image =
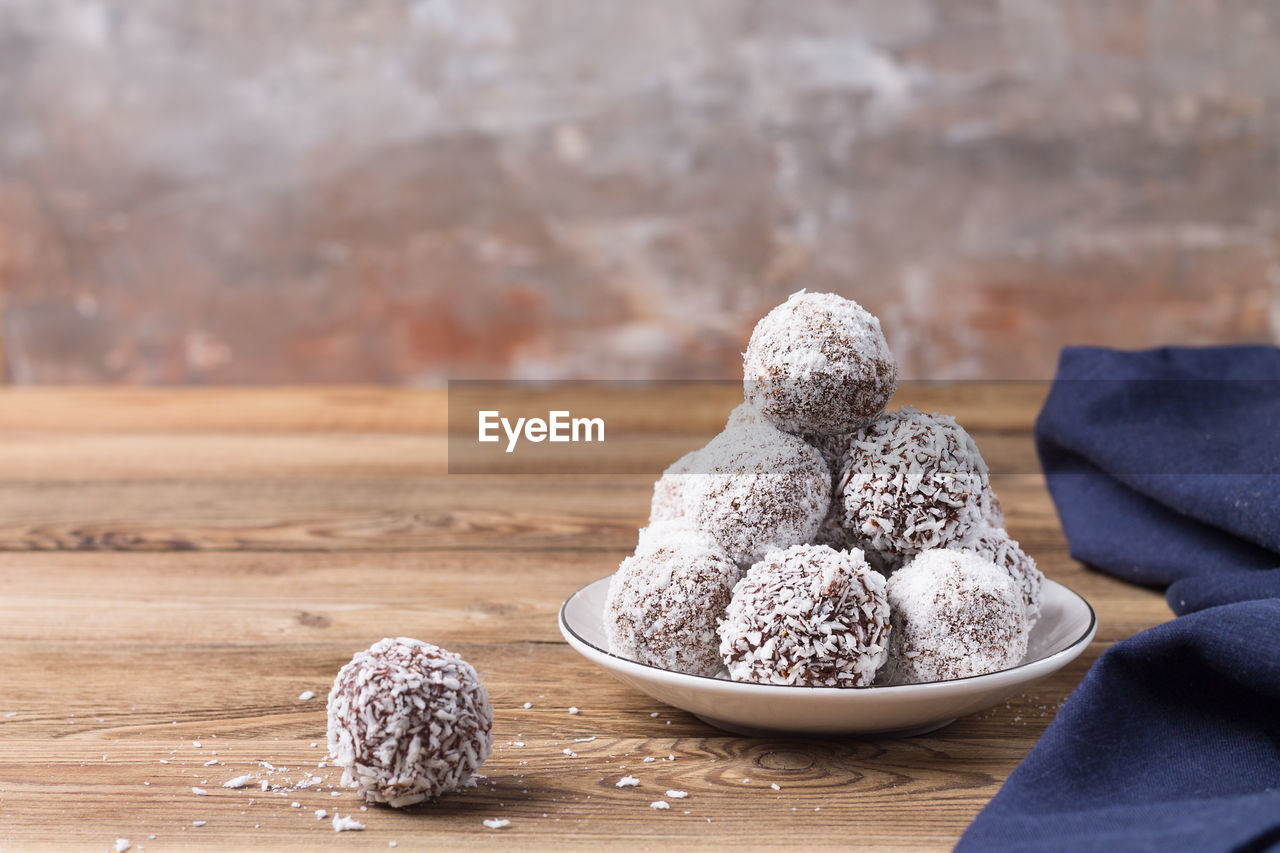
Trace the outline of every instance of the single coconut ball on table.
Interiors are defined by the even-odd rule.
[[[870,686],[886,658],[891,619],[884,578],[864,561],[860,551],[845,552],[818,545],[800,545],[771,553],[750,568],[735,588],[720,630],[720,655],[735,681],[806,686],[857,687]]]
[[[844,508],[843,524],[868,553],[875,553],[892,569],[916,553],[960,542],[987,519],[992,499],[986,464],[971,437],[949,416],[923,413],[909,406],[883,415],[852,436],[837,485]]]
[[[457,655],[432,644],[404,637],[386,638],[358,653],[339,671],[328,698],[328,747],[337,765],[343,767],[342,784],[357,786],[364,800],[401,807],[424,801],[465,785],[491,752],[493,715],[488,695],[474,668]]]
[[[973,553],[985,560],[1005,569],[1018,587],[1027,617],[1029,630],[1039,620],[1041,613],[1040,599],[1044,576],[1033,558],[1028,555],[1003,527],[994,527],[988,524],[978,526],[965,540],[953,547],[959,550]]]
[[[1021,594],[1006,570],[974,554],[948,549],[933,549],[920,553],[888,579],[887,594],[891,615],[890,652],[883,679],[890,684],[913,684],[955,679],[998,671],[1018,664],[1026,654],[1029,631]]]
[[[777,427],[789,433],[830,435],[850,432],[874,420],[884,409],[897,387],[897,366],[881,330],[879,320],[855,302],[836,295],[800,291],[769,312],[754,329],[744,355],[744,392],[747,402]]]
[[[831,490],[831,475],[819,452],[799,438],[764,424],[723,431],[699,453],[699,475],[691,477],[685,488],[685,513],[692,524],[712,536],[736,563],[749,566],[771,550],[811,542],[828,510]]]
[[[717,625],[724,613],[739,575],[738,566],[706,535],[677,521],[664,521],[645,529],[636,553],[622,562],[609,584],[603,622],[610,653],[668,670],[700,675],[714,676],[724,671],[718,653]]]

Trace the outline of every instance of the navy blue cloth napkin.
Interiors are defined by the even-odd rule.
[[[1092,667],[1038,743],[959,841],[959,851],[1251,851],[1280,850],[1280,350],[1267,346],[1123,352],[1096,348],[1064,349],[1055,381],[1036,426],[1037,450],[1073,556],[1094,568],[1130,582],[1161,588],[1178,618],[1113,645]]]

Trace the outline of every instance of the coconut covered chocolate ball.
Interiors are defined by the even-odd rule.
[[[1040,596],[1044,577],[1033,558],[1028,555],[1004,528],[984,524],[975,529],[956,549],[975,554],[985,560],[1005,569],[1018,587],[1024,607],[1029,629],[1035,625],[1041,615]]]
[[[771,553],[750,568],[735,588],[720,630],[720,654],[734,681],[822,687],[858,687],[870,685],[886,659],[890,617],[883,576],[872,570],[858,551],[847,552],[816,545],[801,545]]]
[[[769,551],[812,541],[828,510],[831,491],[831,476],[819,452],[797,437],[764,425],[724,430],[701,451],[699,461],[700,475],[690,479],[685,490],[685,510],[692,524],[713,537],[735,562],[745,565],[753,564]]]
[[[493,715],[488,696],[475,670],[457,655],[431,644],[408,638],[386,638],[358,653],[339,671],[328,698],[328,747],[336,765],[343,767],[342,784],[356,786],[364,800],[401,807],[425,801],[464,785],[491,753]]]
[[[722,672],[716,628],[724,613],[739,573],[737,565],[706,535],[672,521],[653,525],[635,555],[624,560],[611,580],[605,604],[604,625],[610,653],[672,671],[711,676]]]
[[[779,429],[796,434],[846,434],[874,420],[884,409],[897,387],[897,366],[881,330],[879,320],[855,302],[836,295],[800,291],[758,321],[744,354],[744,389],[746,400]]]
[[[884,415],[852,436],[838,485],[844,505],[844,524],[865,548],[899,560],[925,550],[959,542],[983,522],[989,510],[990,494],[987,467],[971,437],[949,416],[923,413],[909,406]]]
[[[686,487],[697,470],[700,450],[694,450],[684,455],[669,466],[655,483],[651,503],[650,522],[655,522],[679,518],[684,515],[684,499]]]
[[[960,678],[998,671],[1018,664],[1026,654],[1029,630],[1020,592],[1006,570],[974,554],[948,549],[931,549],[920,554],[888,578],[887,595],[891,613],[890,652],[883,678],[890,684],[924,683]]]

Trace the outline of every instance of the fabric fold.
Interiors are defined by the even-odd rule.
[[[1157,850],[1252,851],[1280,849],[1280,350],[1270,347],[1166,348],[1132,353],[1086,347],[1064,350],[1055,382],[1035,427],[1038,454],[1073,557],[1098,570],[1133,583],[1162,588],[1178,618],[1117,643],[1097,660],[1032,751],[966,831],[957,850]]]

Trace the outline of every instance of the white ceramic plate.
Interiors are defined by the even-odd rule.
[[[1066,587],[1046,578],[1042,591],[1042,617],[1033,629],[1026,658],[1017,666],[994,673],[927,684],[863,688],[815,688],[741,683],[717,678],[677,673],[609,654],[602,622],[609,577],[605,577],[579,590],[562,605],[559,619],[560,631],[573,648],[623,682],[656,699],[689,712],[712,725],[738,734],[787,733],[806,734],[920,734],[940,728],[960,717],[980,711],[1022,691],[1078,658],[1096,633],[1096,615],[1085,599]]]

